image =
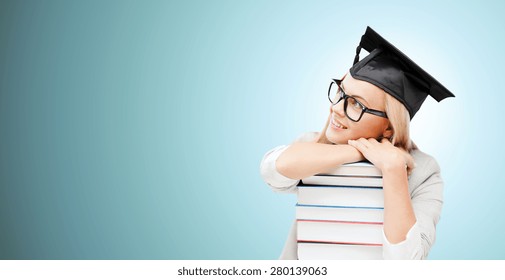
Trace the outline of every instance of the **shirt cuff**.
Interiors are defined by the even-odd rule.
[[[296,186],[300,180],[289,178],[281,174],[277,170],[276,165],[276,161],[280,155],[284,150],[288,148],[287,144],[275,148],[266,153],[262,161],[260,169],[262,177],[267,184],[271,187],[273,191],[278,192],[290,192],[288,193],[296,192]]]
[[[384,228],[382,231],[383,239],[383,259],[413,259],[417,251],[421,249],[421,242],[420,233],[417,221],[411,228],[406,235],[406,239],[398,243],[394,244],[390,243],[387,238],[384,232]]]

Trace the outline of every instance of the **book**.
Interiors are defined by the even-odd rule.
[[[304,220],[314,219],[321,220],[336,220],[345,221],[368,222],[372,222],[383,223],[384,219],[384,213],[383,208],[361,207],[335,206],[313,205],[301,204],[297,203],[296,206],[296,218]]]
[[[333,244],[302,242],[298,242],[298,258],[301,260],[319,260],[323,259],[330,260],[378,260],[382,259],[382,246],[368,246],[362,245],[340,244]]]
[[[340,206],[374,208],[384,208],[384,196],[382,187],[368,187],[346,186],[332,186],[310,185],[300,185],[298,188],[298,203],[306,205],[338,206]]]
[[[330,169],[324,172],[305,178],[301,180],[303,184],[314,185],[333,185],[356,186],[382,186],[382,171],[369,162],[364,162],[359,162],[344,164],[335,168]]]
[[[298,186],[298,194],[296,208],[296,215],[298,255],[298,259],[382,259],[382,251],[384,212],[384,194],[382,186],[382,173],[369,162],[357,162],[340,166],[301,180]]]
[[[356,162],[344,164],[321,173],[325,175],[338,175],[351,176],[355,176],[382,177],[382,173],[380,169],[376,168],[374,165],[369,162],[365,161]]]
[[[341,175],[333,175],[318,174],[305,178],[301,180],[303,184],[312,185],[331,185],[354,186],[363,186],[378,187],[382,186],[383,182],[382,181],[382,177],[369,177],[367,176],[353,177]]]
[[[296,223],[298,231],[297,242],[312,242],[327,243],[344,244],[367,245],[373,245],[378,246],[382,245],[382,223],[374,223],[339,221],[317,220],[305,220],[297,219]]]

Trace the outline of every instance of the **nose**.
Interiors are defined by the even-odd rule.
[[[343,118],[345,117],[344,106],[344,100],[341,100],[336,104],[331,105],[330,110],[330,112],[332,112]]]

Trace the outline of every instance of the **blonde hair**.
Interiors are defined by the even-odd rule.
[[[413,149],[417,149],[416,145],[411,141],[410,136],[410,114],[402,103],[390,95],[385,92],[385,111],[388,117],[389,122],[389,126],[388,128],[392,130],[392,135],[389,139],[391,143],[395,146],[404,150],[410,153]],[[329,116],[325,125],[316,142],[319,143],[332,144],[327,138],[325,134],[329,124],[330,116]]]
[[[386,93],[385,96],[385,110],[389,120],[389,128],[392,130],[393,134],[390,140],[393,145],[402,149],[410,153],[412,150],[417,148],[410,138],[410,115],[408,111],[404,105],[399,101],[397,99]]]

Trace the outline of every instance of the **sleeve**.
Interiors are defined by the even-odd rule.
[[[260,172],[263,179],[271,188],[273,191],[281,193],[296,193],[297,189],[296,187],[299,181],[299,180],[286,177],[278,172],[276,166],[276,161],[282,152],[290,146],[283,145],[272,149],[265,154],[262,160],[260,167]]]
[[[440,175],[440,168],[435,160],[432,157],[425,166],[417,168],[422,168],[424,174],[425,169],[428,175],[424,181],[412,192],[411,199],[413,208],[416,218],[416,222],[408,232],[405,240],[396,244],[391,244],[387,239],[383,231],[383,255],[384,259],[426,259],[431,248],[435,241],[436,225],[439,220],[443,202],[443,182]]]
[[[288,145],[282,145],[274,148],[267,152],[264,156],[261,162],[260,168],[260,172],[263,179],[271,188],[274,192],[283,193],[297,193],[297,186],[300,180],[288,178],[278,172],[276,166],[276,161],[282,152],[288,148]],[[308,142],[313,141],[319,136],[319,132],[306,132],[297,137],[294,142]]]

